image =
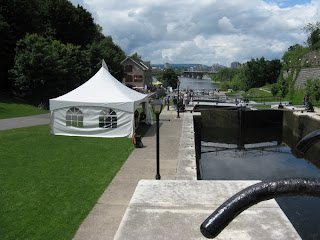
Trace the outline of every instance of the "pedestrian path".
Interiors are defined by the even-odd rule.
[[[99,199],[97,203],[78,230],[74,238],[76,240],[102,240],[114,239],[115,235],[132,196],[140,179],[147,179],[151,180],[155,179],[156,171],[156,124],[154,124],[142,140],[144,148],[136,148],[129,157],[108,187]],[[180,142],[182,131],[182,125],[185,113],[180,113],[181,118],[177,118],[177,113],[170,108],[169,112],[165,106],[160,116],[160,170],[161,180],[176,180],[178,160],[180,150]],[[188,171],[189,166],[180,166],[180,171],[182,177],[185,171]]]
[[[31,116],[14,118],[4,119],[0,119],[0,130],[4,130],[18,128],[33,126],[40,125],[49,124],[50,122],[50,113],[46,113],[48,114],[43,114]]]
[[[105,240],[112,239],[118,240],[127,239],[141,240],[152,239],[205,239],[201,234],[199,228],[201,224],[217,207],[234,194],[255,182],[251,181],[197,181],[196,174],[195,155],[193,133],[193,114],[189,111],[180,113],[181,118],[176,118],[176,112],[165,108],[160,116],[160,170],[161,180],[155,180],[156,170],[156,149],[155,124],[142,140],[145,148],[135,149],[109,186],[102,195],[75,235],[74,240],[87,239]],[[278,239],[301,239],[285,215],[273,199],[260,204],[256,207],[250,209],[234,220],[226,230],[216,239]]]

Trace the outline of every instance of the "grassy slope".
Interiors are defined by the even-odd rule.
[[[50,135],[49,125],[42,125],[33,127],[14,129],[0,132],[0,223],[0,239],[71,239],[82,222],[91,210],[100,196],[134,149],[130,138],[92,138],[56,136]],[[8,118],[32,115],[48,112],[34,107],[19,99],[14,99],[0,95],[0,118]],[[144,125],[137,128],[137,133],[143,136],[148,130],[150,126]]]
[[[295,91],[292,95],[288,94],[283,98],[280,98],[284,101],[291,101],[292,103],[292,105],[303,105],[303,99],[305,95],[303,92]],[[262,97],[271,97],[272,95],[272,94],[262,90],[259,89],[261,88],[253,88],[248,91],[249,92],[251,92],[251,96]],[[267,90],[267,91],[271,91],[269,84],[268,86],[261,87]],[[316,106],[320,106],[319,102],[312,101],[313,105]],[[247,93],[245,93],[241,95],[245,97],[247,96]],[[280,96],[279,94],[276,96]]]
[[[8,96],[8,94],[2,93],[0,93],[0,119],[12,118],[16,117],[20,117],[47,113],[50,111],[43,110],[36,107],[32,106],[25,101],[17,98],[13,98]]]
[[[117,172],[133,150],[131,139],[125,138],[116,138],[112,139],[56,136],[50,135],[48,125],[2,131],[0,135],[0,183],[0,239],[71,239],[82,222]]]

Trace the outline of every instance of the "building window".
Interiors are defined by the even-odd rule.
[[[83,116],[82,111],[75,107],[73,107],[69,109],[66,114],[66,126],[77,127],[83,127]]]
[[[135,75],[134,78],[134,82],[143,82],[143,76],[141,75]]]
[[[125,72],[132,72],[133,70],[133,69],[132,65],[126,65],[125,68]]]
[[[107,108],[102,111],[101,112],[99,118],[99,127],[102,128],[117,128],[117,116],[115,111],[111,109]]]
[[[133,82],[133,78],[132,75],[126,75],[125,81],[128,82]]]

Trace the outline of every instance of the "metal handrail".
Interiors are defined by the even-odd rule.
[[[275,181],[262,182],[251,186],[241,191],[230,198],[211,214],[201,225],[200,230],[205,237],[210,238],[215,238],[235,217],[248,208],[262,201],[278,197],[295,196],[301,196],[320,197],[320,178],[289,178]],[[296,146],[297,150],[304,153],[314,144],[320,141],[320,130],[315,130],[300,140]]]
[[[235,217],[248,208],[262,201],[271,199],[276,197],[295,196],[301,196],[320,197],[320,179],[306,178],[291,178],[287,179],[283,179],[275,181],[262,182],[251,186],[241,191],[232,197],[230,198],[217,209],[202,223],[200,230],[203,235],[208,238],[215,238]]]

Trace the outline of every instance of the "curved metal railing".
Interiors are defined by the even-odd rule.
[[[291,178],[274,181],[262,182],[251,186],[239,192],[224,203],[209,216],[201,225],[200,230],[203,235],[208,238],[215,238],[235,217],[248,208],[262,201],[278,197],[291,196],[303,196],[320,197],[320,179],[304,178]]]
[[[296,144],[296,148],[299,152],[304,153],[314,144],[320,141],[320,130],[316,130],[307,135],[299,141],[297,145]]]

